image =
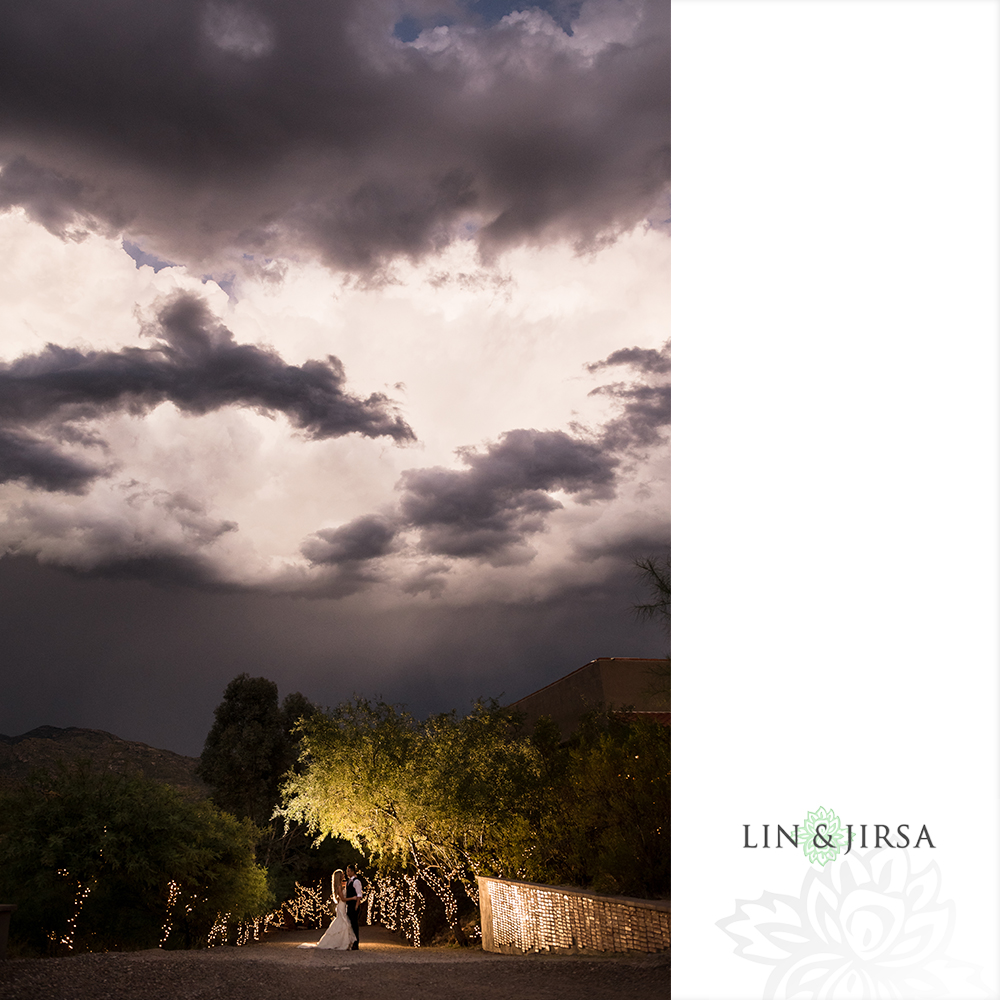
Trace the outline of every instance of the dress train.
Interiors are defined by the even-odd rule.
[[[338,900],[335,919],[315,947],[322,949],[349,950],[356,940],[354,932],[347,914],[346,902]]]

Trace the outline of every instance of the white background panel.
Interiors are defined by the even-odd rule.
[[[845,822],[928,825],[937,848],[905,851],[914,873],[934,862],[940,875],[936,906],[948,932],[923,960],[867,962],[854,980],[818,972],[809,989],[863,997],[864,975],[899,990],[904,967],[919,978],[952,963],[933,996],[998,996],[1000,753],[1000,544],[1000,368],[998,160],[1000,5],[992,0],[775,0],[675,0],[673,8],[673,350],[675,369],[673,540],[674,597],[673,686],[673,994],[676,999],[762,997],[774,966],[742,958],[717,922],[766,892],[797,895],[810,868],[801,850],[742,850],[742,823],[792,825],[817,806],[832,807]],[[912,907],[916,889],[904,886],[891,898]],[[957,987],[959,973],[983,984]]]

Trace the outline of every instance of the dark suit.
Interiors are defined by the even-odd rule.
[[[345,894],[347,898],[347,914],[355,935],[355,941],[350,950],[359,950],[359,913],[360,907],[358,900],[362,893],[361,883],[356,876],[348,880]]]

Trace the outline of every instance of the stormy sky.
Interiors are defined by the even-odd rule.
[[[39,0],[31,5],[4,3],[0,55],[0,634],[3,668],[0,731],[12,736],[42,724],[95,727],[185,753],[198,753],[224,685],[239,672],[262,674],[327,706],[357,693],[406,702],[417,713],[467,707],[474,696],[520,697],[599,655],[662,656],[666,641],[657,627],[634,622],[628,606],[643,597],[632,562],[669,552],[669,5],[651,0],[554,0],[534,7],[496,0],[360,0],[273,2]]]

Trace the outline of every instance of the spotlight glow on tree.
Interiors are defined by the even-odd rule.
[[[301,723],[302,749],[299,772],[286,778],[279,816],[305,824],[318,840],[328,835],[347,839],[370,860],[376,871],[369,893],[369,911],[419,945],[424,887],[442,901],[447,925],[457,928],[461,894],[478,906],[477,875],[587,886],[616,893],[647,895],[665,892],[669,883],[669,731],[655,723],[623,721],[598,713],[584,723],[570,741],[562,745],[550,722],[543,720],[529,737],[521,728],[521,716],[492,702],[479,702],[465,718],[450,712],[419,722],[397,706],[357,699]]]

